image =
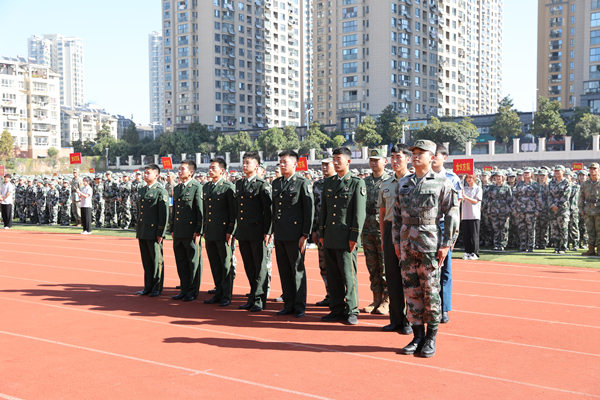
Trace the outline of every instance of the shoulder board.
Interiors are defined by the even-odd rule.
[[[362,180],[362,178],[360,178],[354,175],[351,175],[351,178],[355,180],[359,180],[358,181]]]

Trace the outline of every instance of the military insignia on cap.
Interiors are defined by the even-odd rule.
[[[366,188],[367,187],[363,186],[361,188],[361,195],[365,196],[366,194]]]
[[[291,186],[290,191],[293,191],[295,189],[292,187]]]

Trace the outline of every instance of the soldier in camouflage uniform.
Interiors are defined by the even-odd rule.
[[[600,180],[598,179],[600,167],[598,163],[592,163],[589,168],[589,180],[584,181],[581,186],[580,195],[578,201],[578,206],[581,211],[584,218],[586,228],[588,235],[588,250],[581,255],[587,256],[596,255],[600,255]]]
[[[507,248],[519,248],[520,239],[519,230],[518,232],[517,213],[515,207],[512,207],[510,211],[509,225],[508,232],[508,239]],[[507,175],[507,184],[511,189],[514,193],[517,182],[517,174],[515,170]]]
[[[119,211],[122,229],[128,229],[131,222],[131,200],[132,186],[128,175],[123,175],[123,181],[119,188],[119,193],[118,197],[119,205]]]
[[[15,187],[14,207],[13,214],[18,217],[21,223],[25,223],[26,221],[25,204],[26,206],[25,198],[27,187],[22,176],[18,179],[18,183]]]
[[[64,179],[62,187],[60,191],[59,206],[59,218],[61,226],[69,226],[70,222],[71,200],[72,200],[71,193],[70,182]]]
[[[394,208],[393,225],[393,240],[396,252],[400,260],[402,277],[404,285],[404,293],[407,303],[407,316],[413,327],[414,339],[399,352],[406,355],[418,353],[422,357],[431,357],[435,354],[437,330],[441,319],[442,308],[440,292],[440,267],[457,238],[460,219],[459,203],[457,193],[450,180],[441,174],[435,174],[431,168],[436,150],[436,144],[427,140],[419,140],[410,148],[412,152],[411,163],[415,169],[415,173],[407,175],[398,182],[398,194]],[[441,215],[445,215],[443,235],[438,223]],[[425,336],[425,324],[427,324],[427,333]]]
[[[579,205],[579,200],[578,203],[578,209],[579,211],[578,216],[579,236],[580,240],[579,247],[584,248],[588,246],[588,236],[585,221],[583,214],[583,209]],[[577,179],[579,183],[580,189],[581,194],[581,189],[583,185],[583,182],[587,181],[588,175],[588,171],[580,171]]]
[[[58,221],[58,217],[59,199],[60,195],[59,191],[56,187],[57,182],[55,180],[51,180],[47,191],[46,198],[46,204],[48,220],[47,223],[51,225],[57,225]]]
[[[37,185],[35,205],[36,205],[37,223],[38,225],[47,223],[46,212],[46,201],[47,189],[44,185],[48,181],[44,182],[38,179]]]
[[[555,248],[555,253],[560,254],[564,254],[568,243],[568,229],[570,210],[570,206],[569,202],[572,190],[571,185],[568,180],[564,178],[565,167],[561,165],[557,165],[554,170],[555,179],[548,184],[548,195],[547,206],[550,211],[550,223],[552,234],[552,238]]]
[[[105,212],[104,187],[104,184],[102,180],[102,176],[98,173],[95,177],[95,180],[93,184],[92,207],[92,213],[95,224],[97,228],[101,228],[104,224]]]
[[[544,249],[548,246],[549,236],[549,228],[550,218],[549,211],[547,207],[548,199],[548,172],[544,169],[540,169],[538,172],[538,178],[539,188],[542,199],[542,203],[543,207],[540,211],[536,220],[536,229],[535,233],[536,249]]]
[[[116,206],[118,190],[118,185],[117,181],[113,179],[112,172],[108,171],[106,173],[106,180],[104,184],[105,215],[105,228],[118,228],[117,221],[117,211]]]
[[[26,196],[28,214],[30,219],[30,223],[34,224],[38,224],[37,211],[37,207],[36,202],[38,186],[37,179],[34,183],[31,179],[28,182],[28,188]],[[33,183],[30,185],[29,183]]]
[[[141,178],[141,172],[137,171],[135,175],[135,179],[132,182],[131,206],[131,222],[130,227],[134,227],[137,223],[138,199],[139,198],[138,193],[139,189],[145,185],[145,182]]]
[[[503,251],[507,245],[508,221],[512,204],[512,188],[502,182],[505,175],[504,171],[498,171],[494,177],[497,184],[489,189],[487,199],[487,210],[492,226],[494,238],[494,250],[499,251]]]
[[[481,218],[480,241],[480,247],[491,246],[493,243],[493,233],[490,219],[485,206],[481,207]],[[489,171],[483,171],[481,177],[481,184],[483,197],[482,202],[483,205],[487,204],[488,200],[488,195],[489,189],[495,185],[489,181],[491,174]]]
[[[366,216],[361,237],[366,264],[369,272],[370,288],[373,294],[373,302],[362,309],[367,313],[387,314],[389,311],[389,300],[385,276],[384,254],[383,253],[379,220],[379,209],[377,205],[381,183],[390,177],[385,171],[385,166],[387,163],[386,155],[384,151],[380,149],[374,149],[369,151],[369,163],[372,173],[364,179],[367,193],[366,206]]]
[[[523,176],[524,180],[518,183],[515,188],[513,194],[513,209],[516,210],[516,223],[520,237],[520,244],[519,251],[526,251],[533,252],[533,248],[535,243],[535,222],[537,215],[542,208],[542,201],[538,183],[532,180],[533,168],[525,168]]]
[[[572,251],[577,251],[579,243],[579,216],[578,201],[580,190],[579,183],[572,178],[572,174],[570,171],[566,171],[566,176],[570,183],[572,188],[570,197],[569,202],[570,213],[569,218],[568,233],[568,237],[567,250],[569,247],[569,243],[572,243]]]

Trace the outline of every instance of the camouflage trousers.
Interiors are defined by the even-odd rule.
[[[59,220],[61,225],[65,226],[69,226],[70,224],[70,215],[71,205],[69,204],[65,204],[67,205],[59,206]]]
[[[567,248],[570,243],[574,248],[579,246],[580,239],[579,228],[579,220],[578,211],[576,211],[571,213],[568,226],[568,236],[569,234]]]
[[[102,202],[94,202],[93,205],[93,210],[92,214],[95,221],[95,224],[98,229],[104,225],[105,217],[105,205],[104,201],[100,201]]]
[[[319,268],[321,277],[325,285],[326,291],[327,289],[327,278],[325,260],[325,255],[323,247],[320,243],[320,236],[317,232],[317,242],[318,252]],[[327,291],[327,296],[329,295]]]
[[[273,241],[267,246],[266,257],[267,279],[267,298],[269,297],[270,291],[270,285],[272,278],[272,254],[274,246],[274,245]]]
[[[585,224],[589,239],[588,241],[590,249],[595,248],[600,245],[600,215],[592,215],[586,214],[584,218],[585,220]]]
[[[579,224],[578,222],[579,228],[579,236],[580,240],[579,247],[583,248],[584,247],[588,245],[588,241],[589,239],[586,226],[585,219],[581,214],[580,212],[578,216]]]
[[[136,226],[137,222],[137,213],[138,211],[137,200],[133,200],[131,203],[131,218],[130,227],[132,227]]]
[[[518,226],[518,219],[516,213],[511,213],[510,216],[508,232],[508,242],[507,246],[510,248],[518,248],[520,241],[520,236]]]
[[[536,219],[535,214],[531,213],[517,213],[518,228],[518,232],[520,237],[520,249],[533,249],[535,242],[535,227]]]
[[[28,214],[30,219],[30,223],[35,224],[37,224],[38,220],[37,207],[35,204],[31,204],[33,205],[28,206],[27,211],[28,209]]]
[[[409,241],[401,243],[401,258],[400,262],[402,279],[404,290],[404,295],[407,305],[407,317],[410,323],[414,325],[420,325],[427,324],[432,328],[436,329],[441,319],[442,305],[441,297],[440,270],[436,253],[421,253],[412,249]]]
[[[116,200],[108,200],[105,204],[105,219],[106,227],[117,227],[117,215]]]
[[[26,204],[23,202],[19,202],[14,206],[16,206],[15,213],[18,217],[21,223],[25,223],[27,219],[27,211]]]
[[[46,206],[45,204],[41,205],[37,204],[39,205],[36,205],[37,209],[37,223],[40,224],[47,224],[46,211]]]
[[[546,211],[539,214],[536,220],[536,227],[535,232],[536,246],[542,248],[548,247],[549,241],[549,215]]]
[[[126,202],[120,202],[119,209],[119,217],[121,225],[121,227],[126,229],[129,228],[131,221],[131,205],[128,201]]]
[[[494,214],[490,216],[493,233],[493,243],[494,247],[507,247],[508,237],[507,239],[508,229],[508,219],[506,215]]]
[[[52,225],[56,225],[58,222],[58,218],[59,214],[58,211],[59,207],[58,205],[52,206],[48,205],[47,208],[48,221],[46,222]]]
[[[387,293],[387,288],[385,274],[384,254],[382,249],[381,234],[368,234],[362,233],[361,239],[370,281],[370,288],[373,293]]]
[[[551,212],[550,225],[552,237],[552,241],[555,249],[561,251],[565,251],[567,247],[568,243],[568,236],[569,214],[569,210],[560,210],[560,209],[556,212]]]
[[[482,212],[481,220],[480,225],[481,223],[480,236],[480,246],[487,246],[493,244],[493,232],[491,222],[489,216],[485,213]]]

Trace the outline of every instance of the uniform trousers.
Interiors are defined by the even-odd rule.
[[[231,267],[231,245],[230,247],[224,239],[219,241],[205,241],[205,246],[213,278],[216,288],[216,292],[214,296],[216,300],[226,299],[231,300],[232,298],[232,293],[234,273]]]
[[[12,211],[13,205],[11,204],[2,204],[1,207],[1,213],[3,222],[5,227],[12,227]]]
[[[386,220],[383,238],[383,247],[385,263],[385,274],[390,304],[389,308],[390,320],[390,324],[401,326],[411,326],[406,316],[404,292],[400,262],[396,254],[392,238],[392,223]]]
[[[201,245],[196,245],[192,238],[173,238],[173,247],[177,269],[180,280],[180,293],[185,296],[198,296],[201,282],[202,272],[202,266]]]
[[[333,249],[325,247],[324,250],[325,256],[326,270],[328,281],[328,290],[330,297],[329,307],[332,313],[340,315],[359,315],[358,303],[357,264],[357,248],[352,252],[347,249]]]
[[[138,239],[144,271],[144,291],[157,291],[161,292],[163,290],[164,274],[163,245],[158,243],[156,239],[147,240],[145,239]]]
[[[266,259],[267,248],[261,237],[261,240],[238,240],[240,252],[242,257],[246,274],[251,287],[250,296],[247,300],[253,305],[265,308],[266,304],[268,285]]]
[[[276,257],[283,292],[284,308],[293,308],[296,313],[305,311],[306,307],[307,289],[307,281],[304,261],[305,255],[300,253],[299,245],[299,241],[290,241],[274,240]]]

